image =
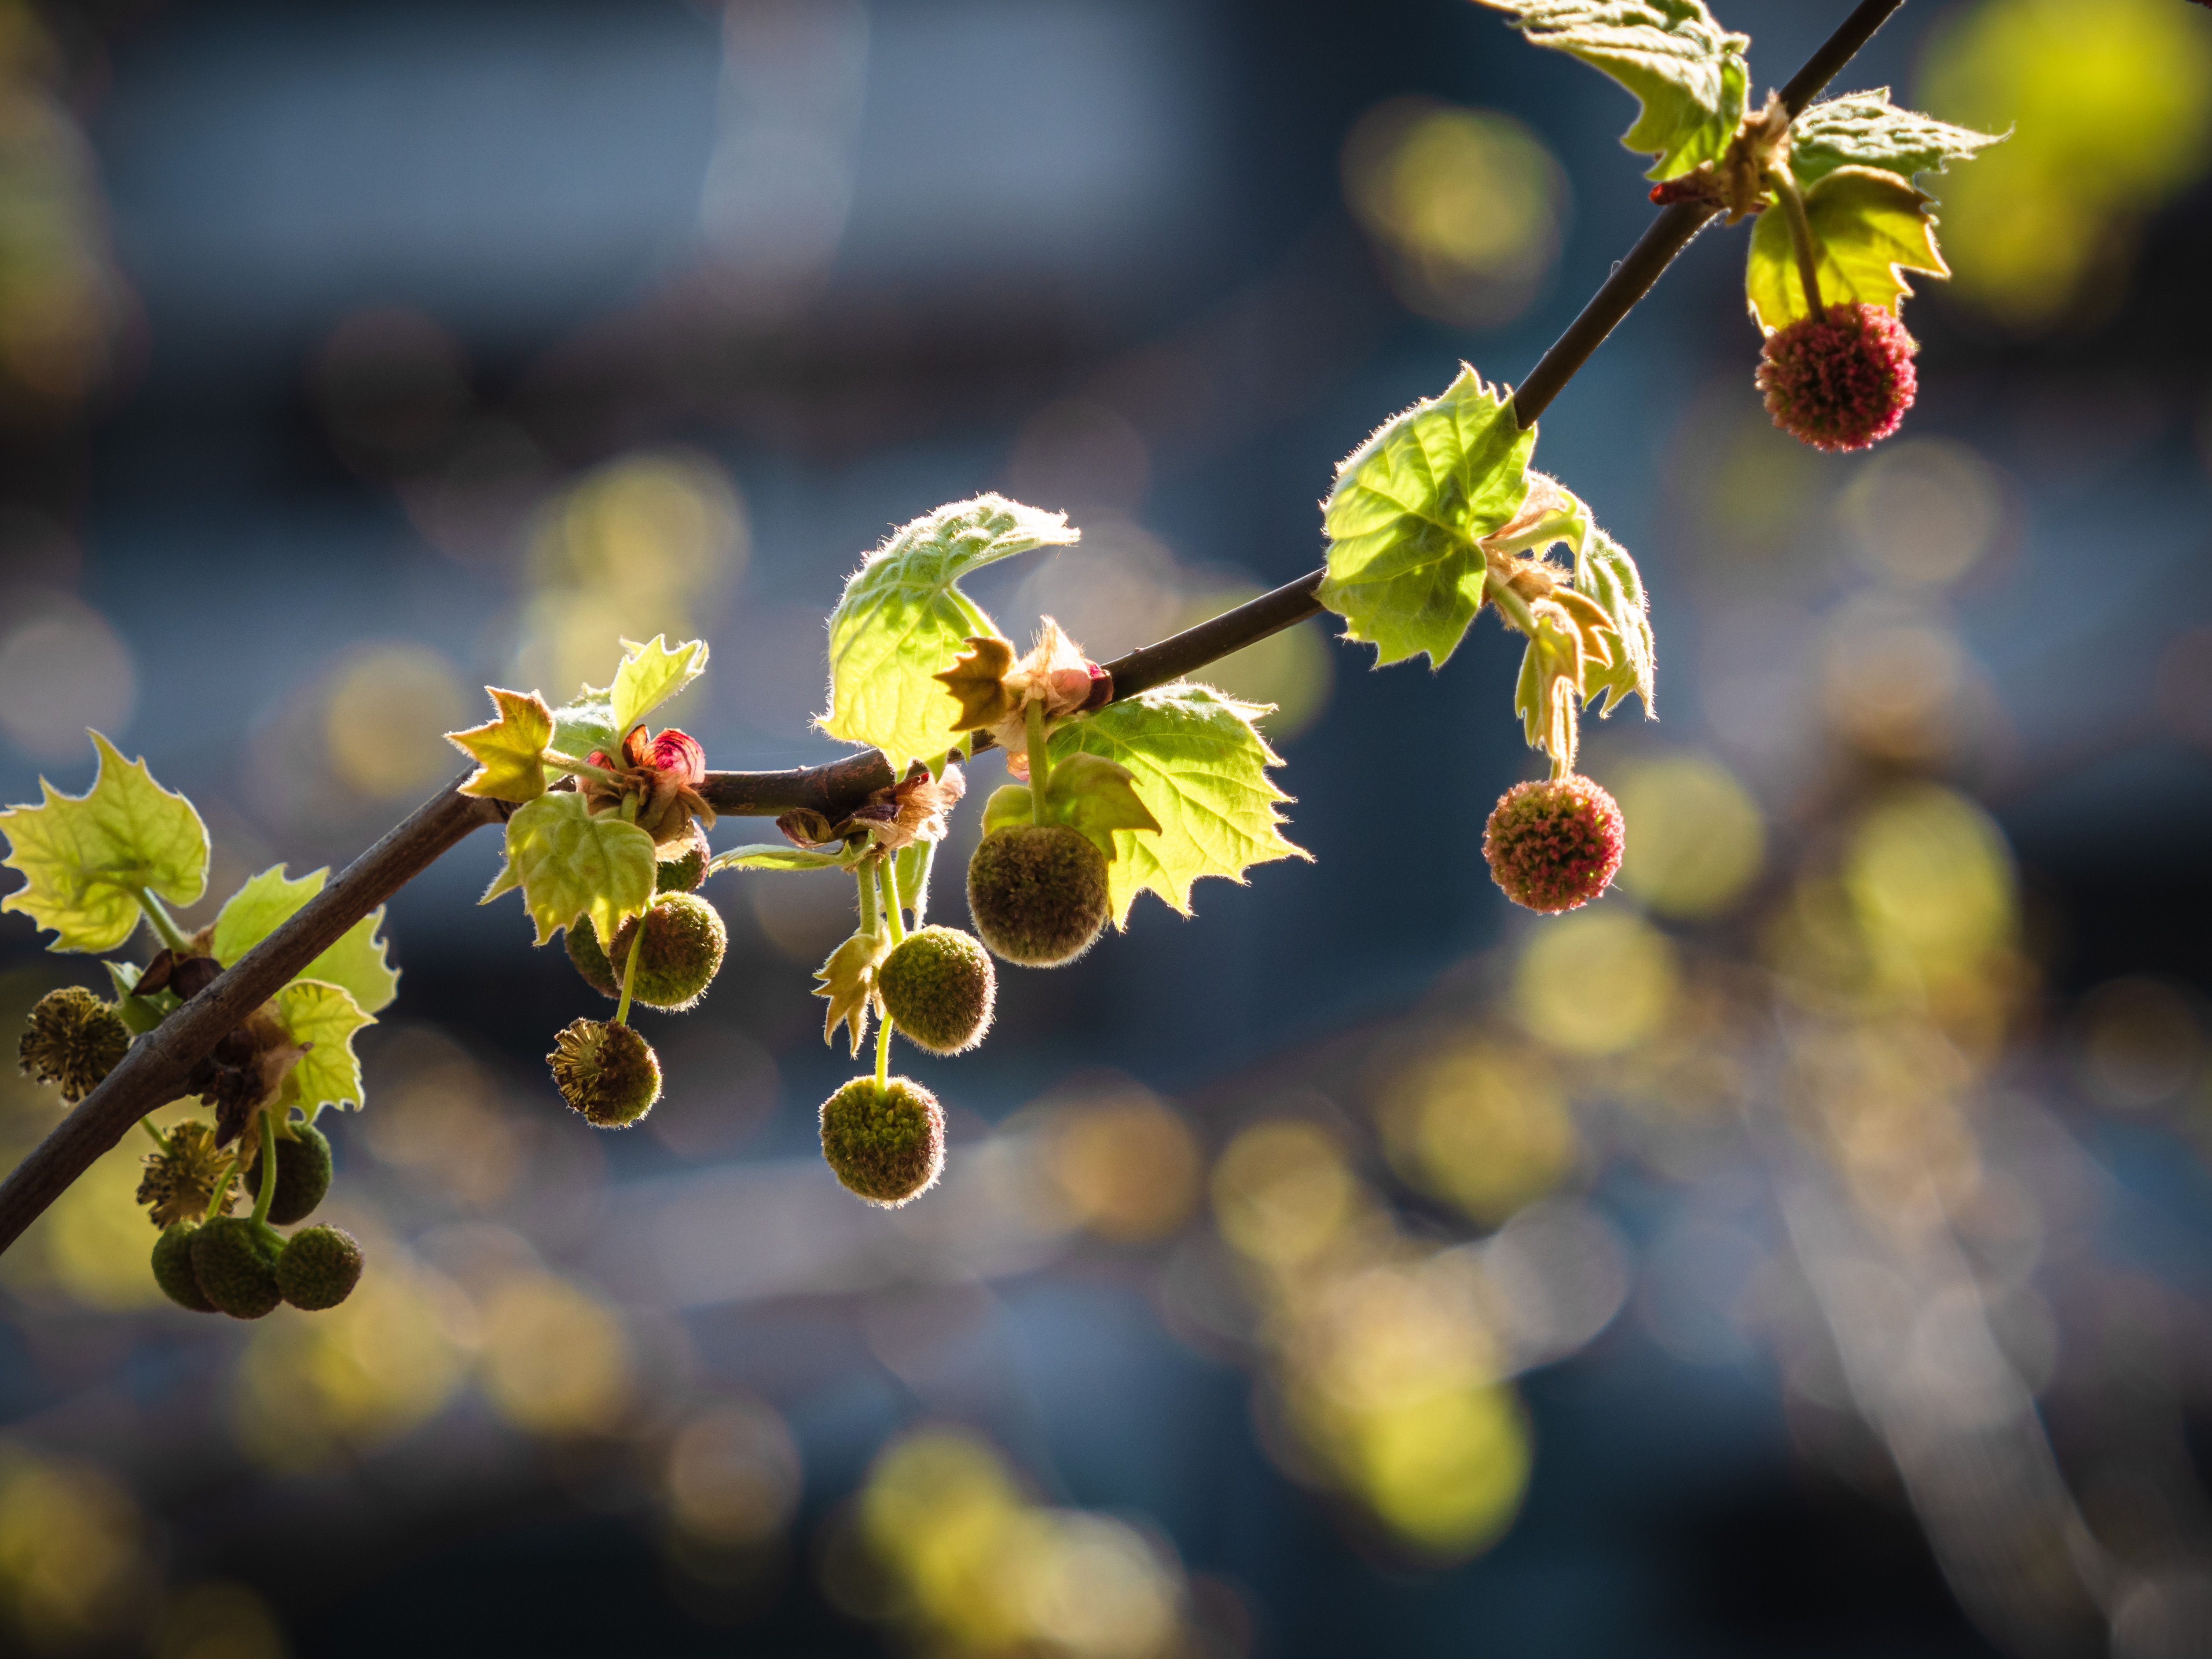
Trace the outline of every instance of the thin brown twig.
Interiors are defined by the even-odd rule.
[[[388,832],[289,920],[154,1031],[133,1043],[122,1062],[0,1184],[0,1251],[4,1251],[69,1185],[147,1113],[181,1095],[186,1077],[222,1036],[353,926],[475,829],[502,819],[500,804],[460,794],[457,781]],[[1544,355],[1513,398],[1517,422],[1528,428],[1715,213],[1711,206],[1682,202],[1662,210],[1560,338]],[[1319,569],[1197,626],[1105,665],[1119,698],[1164,684],[1320,612],[1316,593],[1326,573]],[[710,772],[702,793],[719,814],[768,817],[804,806],[839,820],[894,780],[885,757],[872,750],[820,767],[773,772]],[[1782,100],[1794,118],[1904,2],[1864,0],[1788,84]]]

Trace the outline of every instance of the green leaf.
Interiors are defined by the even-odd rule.
[[[57,934],[52,951],[95,952],[113,949],[128,939],[143,915],[135,894],[142,887],[180,907],[196,902],[204,890],[210,846],[204,824],[187,799],[155,783],[143,760],[126,762],[101,733],[92,732],[99,763],[93,786],[81,797],[64,796],[41,778],[42,803],[0,810],[0,832],[11,851],[0,866],[23,872],[27,884],[0,898],[0,913],[18,909]]]
[[[1109,704],[1094,714],[1067,722],[1053,733],[1048,750],[1054,769],[1078,753],[1102,756],[1129,771],[1138,796],[1162,827],[1157,834],[1123,828],[1113,831],[1117,855],[1109,865],[1109,890],[1117,926],[1124,926],[1137,894],[1148,887],[1180,914],[1189,915],[1192,884],[1208,875],[1243,882],[1246,868],[1285,857],[1311,858],[1282,836],[1277,804],[1290,799],[1268,778],[1266,769],[1281,763],[1252,723],[1265,710],[1200,684],[1180,682]]]
[[[654,896],[657,867],[653,842],[646,831],[613,814],[592,815],[580,793],[554,791],[525,805],[508,820],[506,844],[507,863],[480,902],[519,886],[537,929],[536,944],[544,945],[562,927],[587,915],[600,941],[611,940],[625,919],[643,914]]]
[[[661,635],[648,642],[623,641],[627,653],[617,670],[611,690],[611,729],[617,740],[630,731],[647,714],[682,690],[704,671],[709,651],[704,641],[690,641],[671,651]]]
[[[478,770],[459,786],[459,793],[520,803],[544,793],[545,787],[544,757],[554,731],[554,717],[541,696],[486,686],[496,712],[496,718],[479,726],[446,733],[447,738],[478,763]]]
[[[1483,601],[1486,562],[1477,542],[1513,517],[1528,488],[1528,465],[1536,433],[1516,426],[1509,395],[1486,385],[1466,365],[1443,395],[1418,404],[1381,427],[1341,465],[1323,519],[1331,545],[1320,601],[1347,620],[1346,637],[1376,645],[1380,666],[1425,652],[1439,666],[1455,648]]]
[[[1532,45],[1564,51],[1612,77],[1641,101],[1641,115],[1620,141],[1626,148],[1659,157],[1646,176],[1656,180],[1669,179],[1723,155],[1746,112],[1749,72],[1743,55],[1750,38],[1722,29],[1701,0],[1478,0],[1510,15]]]
[[[1909,183],[1921,171],[1943,172],[1953,161],[1971,160],[1983,149],[2002,141],[2008,135],[1990,134],[1952,125],[1890,105],[1887,87],[1850,94],[1814,105],[1799,116],[1790,128],[1790,168],[1801,187],[1807,187],[1841,167],[1858,166],[1894,173]]]
[[[250,878],[223,906],[215,923],[209,949],[225,966],[234,964],[323,890],[328,876],[327,866],[295,879],[287,878],[283,864]],[[381,906],[360,920],[295,977],[334,983],[344,988],[366,1013],[377,1013],[395,998],[399,971],[387,963],[388,943],[376,936],[386,915]]]
[[[350,1043],[355,1032],[377,1022],[340,986],[301,977],[285,986],[273,999],[276,1012],[295,1043],[312,1046],[287,1074],[277,1100],[282,1108],[300,1107],[311,1123],[325,1104],[359,1107],[363,1102],[362,1071]]]
[[[951,745],[957,705],[933,676],[951,665],[969,636],[997,634],[991,619],[956,585],[960,578],[998,560],[1043,545],[1074,544],[1079,538],[1060,514],[1048,514],[990,494],[939,508],[904,526],[869,556],[850,580],[829,623],[831,708],[817,722],[830,736],[884,750],[896,775],[912,760],[940,755]]]
[[[619,746],[614,728],[612,704],[607,690],[586,687],[583,695],[553,712],[554,729],[550,747],[574,759],[582,760],[596,750],[617,758]]]
[[[1158,832],[1162,827],[1135,790],[1133,776],[1127,769],[1096,753],[1076,753],[1053,763],[1047,784],[1043,822],[1074,829],[1091,842],[1110,863],[1119,857],[1116,830]],[[1027,785],[1009,785],[994,791],[985,806],[984,834],[1014,824],[1039,822],[1033,809],[1033,793]]]
[[[1803,193],[1807,215],[1817,247],[1816,274],[1824,303],[1830,306],[1848,301],[1897,312],[1902,299],[1913,292],[1902,273],[1908,269],[1945,278],[1950,272],[1936,245],[1934,217],[1927,211],[1933,200],[1889,171],[1845,166],[1829,173]],[[1753,317],[1771,333],[1808,315],[1784,211],[1777,204],[1759,214],[1750,240],[1746,291]]]
[[[1576,551],[1575,588],[1604,610],[1620,643],[1611,665],[1592,674],[1586,671],[1583,687],[1586,701],[1602,691],[1606,698],[1600,717],[1608,716],[1615,705],[1632,693],[1640,698],[1647,718],[1656,717],[1653,699],[1656,645],[1648,615],[1648,599],[1635,563],[1626,550],[1594,525]]]
[[[718,854],[707,864],[705,874],[710,876],[725,870],[811,871],[829,868],[848,867],[842,854],[814,851],[781,844],[769,843],[743,846]]]

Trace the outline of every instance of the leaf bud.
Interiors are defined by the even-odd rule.
[[[131,1040],[129,1029],[118,1012],[92,992],[82,987],[63,987],[40,998],[29,1012],[27,1029],[18,1043],[21,1070],[41,1083],[58,1084],[63,1101],[73,1104],[88,1094],[119,1063]]]
[[[945,1130],[942,1110],[933,1094],[908,1079],[896,1076],[881,1085],[870,1075],[850,1080],[824,1102],[819,1112],[823,1158],[847,1189],[882,1207],[899,1207],[928,1189],[939,1178],[944,1164]]]
[[[995,971],[990,955],[973,936],[939,925],[918,929],[890,951],[877,971],[877,987],[887,1014],[900,1031],[925,1050],[942,1056],[959,1053],[980,1044],[990,1026],[995,999]]]
[[[155,1284],[171,1301],[187,1310],[205,1314],[219,1311],[201,1289],[191,1266],[191,1243],[201,1224],[195,1219],[173,1223],[160,1234],[153,1248],[150,1262]]]
[[[1916,398],[1917,379],[1912,357],[1919,348],[1896,316],[1880,306],[1845,302],[1806,318],[1766,337],[1756,380],[1776,426],[1817,449],[1832,452],[1864,449],[1893,433]]]
[[[240,1319],[258,1319],[274,1310],[282,1299],[275,1269],[286,1241],[271,1229],[246,1217],[224,1217],[204,1224],[190,1237],[189,1254],[194,1278],[204,1297],[215,1309]]]
[[[983,836],[970,860],[967,886],[971,915],[981,941],[1001,959],[1031,967],[1059,966],[1078,958],[1101,933],[1110,910],[1106,859],[1091,840],[1067,826],[1028,824],[1000,829]]]
[[[319,1225],[301,1230],[285,1243],[276,1265],[276,1279],[283,1301],[307,1312],[324,1310],[338,1305],[350,1295],[362,1276],[364,1259],[358,1243],[349,1233],[333,1226]]]
[[[1585,776],[1521,782],[1500,799],[1487,821],[1482,848],[1495,882],[1515,903],[1541,913],[1555,914],[1579,907],[1602,894],[1619,868],[1625,843],[1625,824],[1620,808],[1610,793]]]
[[[619,1129],[642,1119],[660,1096],[662,1078],[657,1057],[647,1042],[629,1025],[579,1018],[557,1034],[556,1049],[547,1057],[557,1085],[568,1103],[597,1127]]]
[[[313,1125],[301,1122],[289,1125],[289,1139],[280,1133],[276,1143],[276,1189],[266,1219],[277,1225],[291,1225],[312,1213],[327,1194],[332,1177],[332,1152],[327,1138]],[[258,1158],[245,1177],[247,1192],[258,1200],[263,1176],[262,1163]]]

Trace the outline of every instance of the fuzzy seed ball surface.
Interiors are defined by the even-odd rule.
[[[657,892],[689,892],[698,889],[704,878],[706,866],[711,855],[707,838],[696,822],[690,822],[683,838],[657,849]]]
[[[1619,807],[1609,793],[1586,777],[1573,775],[1565,779],[1524,781],[1502,797],[1487,820],[1483,850],[1495,882],[1514,902],[1540,913],[1554,914],[1577,908],[1602,893],[1619,868],[1625,844],[1625,823]]]
[[[201,1224],[185,1220],[171,1224],[161,1232],[152,1249],[151,1267],[156,1285],[173,1303],[194,1312],[213,1313],[219,1310],[201,1289],[193,1271],[191,1251],[192,1239]]]
[[[608,998],[619,998],[620,983],[597,937],[592,922],[580,915],[564,930],[563,937],[566,951],[574,966],[586,982]]]
[[[246,1217],[225,1217],[204,1224],[190,1241],[190,1257],[195,1279],[205,1299],[219,1310],[240,1319],[258,1319],[274,1310],[282,1299],[275,1268],[285,1243],[280,1236]]]
[[[547,1058],[557,1086],[570,1105],[599,1127],[625,1127],[642,1118],[659,1097],[662,1079],[657,1057],[648,1042],[630,1026],[579,1018],[557,1035],[556,1049]]]
[[[40,998],[29,1012],[27,1028],[18,1042],[21,1070],[41,1083],[58,1084],[63,1102],[74,1103],[90,1092],[121,1060],[131,1040],[130,1030],[116,1011],[88,989],[75,986],[58,988]]]
[[[943,1113],[934,1095],[907,1078],[895,1077],[880,1087],[872,1077],[860,1077],[847,1084],[824,1102],[819,1115],[824,1159],[848,1190],[884,1207],[896,1207],[920,1195],[936,1182],[944,1165],[945,1130]]]
[[[327,1194],[332,1177],[332,1153],[327,1139],[313,1126],[296,1123],[291,1126],[295,1139],[276,1139],[276,1188],[266,1219],[275,1225],[291,1225],[312,1213]],[[263,1171],[258,1158],[245,1179],[249,1195],[258,1200]]]
[[[998,957],[1035,968],[1062,965],[1079,957],[1101,933],[1109,913],[1107,863],[1102,853],[1081,834],[1063,825],[1018,825],[995,831],[981,839],[968,868],[968,893],[972,918],[982,941]]]
[[[1918,346],[1895,316],[1881,307],[1844,303],[1778,331],[1766,339],[1756,380],[1776,425],[1814,447],[1830,452],[1863,449],[1895,432],[1917,395],[1917,378],[1912,359]]]
[[[990,1025],[995,1000],[995,970],[989,953],[973,936],[951,928],[930,925],[914,933],[891,951],[878,969],[878,986],[885,1008],[896,1028],[922,1048],[942,1056],[959,1053],[980,1044]]]
[[[362,1274],[363,1259],[358,1243],[346,1231],[326,1224],[302,1230],[287,1241],[275,1267],[276,1279],[283,1301],[296,1308],[314,1312],[335,1307],[349,1297]]]

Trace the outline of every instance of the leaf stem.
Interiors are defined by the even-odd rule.
[[[1785,214],[1808,313],[1816,318],[1826,313],[1817,273],[1818,254],[1802,194],[1785,165],[1769,167],[1767,178]]]
[[[858,885],[860,923],[858,932],[866,934],[878,932],[877,887],[873,873],[866,863],[856,866],[855,875]]]
[[[181,955],[190,951],[191,946],[159,899],[148,887],[142,886],[133,890],[134,895],[155,931],[167,948]]]
[[[170,1148],[167,1136],[152,1122],[150,1116],[143,1116],[138,1120],[139,1125],[154,1141],[161,1152],[167,1153]]]
[[[1033,823],[1046,823],[1045,791],[1049,773],[1043,703],[1040,698],[1028,701],[1024,712],[1026,747],[1029,773],[1029,785],[1032,797]]]
[[[896,874],[896,853],[886,853],[881,862],[880,877],[883,889],[884,916],[893,947],[903,942],[906,933],[903,921],[902,901]]]
[[[276,1144],[275,1115],[271,1109],[264,1109],[260,1114],[260,1158],[261,1179],[252,1216],[252,1224],[258,1228],[268,1225],[267,1218],[276,1191]]]
[[[208,1206],[203,1215],[203,1219],[210,1219],[223,1213],[230,1187],[238,1172],[238,1157],[234,1152],[210,1195]]]
[[[619,1025],[625,1024],[631,1004],[634,982],[644,935],[646,922],[645,915],[641,915],[626,961],[620,999],[613,1024]]]
[[[887,1014],[879,1021],[877,1049],[875,1079],[879,1090],[887,1087],[889,1059],[892,1030],[892,1025]]]

